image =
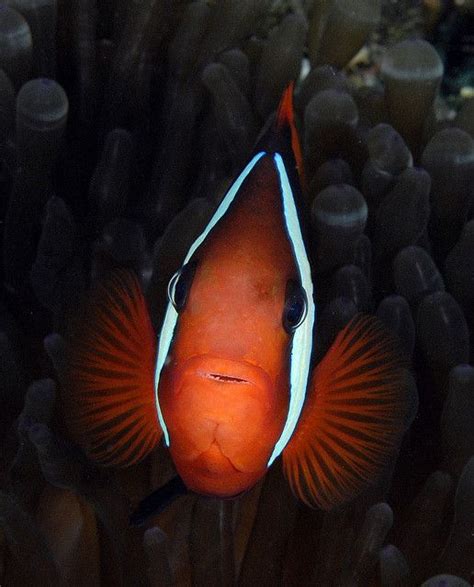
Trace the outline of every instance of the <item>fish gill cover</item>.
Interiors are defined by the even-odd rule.
[[[474,577],[474,381],[472,334],[474,327],[474,112],[468,65],[473,3],[348,1],[235,1],[0,0],[0,203],[2,243],[2,290],[0,302],[0,585],[6,585],[374,585],[470,585]],[[259,133],[276,108],[284,88],[295,78],[295,118],[302,143],[310,213],[309,234],[318,309],[314,359],[320,360],[340,330],[360,311],[377,315],[398,336],[413,366],[409,385],[419,393],[419,412],[394,457],[367,490],[346,505],[324,513],[298,502],[287,487],[278,460],[255,489],[232,501],[184,495],[147,521],[145,528],[129,528],[129,515],[142,499],[176,475],[166,450],[160,446],[144,462],[125,470],[98,467],[71,441],[62,410],[61,373],[68,368],[68,334],[84,295],[114,269],[133,269],[142,285],[155,329],[159,331],[166,308],[168,283],[249,155]],[[439,97],[445,61],[444,86],[452,93]]]

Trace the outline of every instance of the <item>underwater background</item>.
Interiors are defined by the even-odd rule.
[[[467,586],[474,582],[474,198],[474,5],[472,1],[286,0],[73,0],[0,0],[0,226],[2,243],[0,321],[0,586],[186,585]],[[292,496],[277,462],[253,490],[233,501],[183,495],[140,528],[129,527],[129,516],[143,498],[175,476],[167,451],[161,447],[139,465],[121,471],[95,467],[69,439],[61,410],[60,372],[64,364],[68,327],[88,289],[116,266],[134,269],[142,282],[157,333],[164,313],[168,282],[244,162],[288,82],[298,77],[294,104],[304,155],[318,313],[317,360],[322,357],[339,330],[359,311],[377,314],[399,336],[412,362],[420,409],[396,457],[368,490],[350,503],[331,512],[310,509]]]

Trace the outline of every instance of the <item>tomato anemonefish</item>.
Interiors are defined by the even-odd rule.
[[[232,185],[203,232],[191,246],[182,265],[169,284],[169,302],[157,344],[137,277],[124,270],[114,271],[91,295],[71,336],[64,391],[64,415],[72,435],[92,459],[104,465],[125,466],[139,462],[154,449],[163,435],[177,470],[187,488],[198,493],[229,498],[251,488],[281,454],[286,476],[295,494],[306,503],[328,509],[351,498],[375,477],[390,454],[394,452],[413,412],[403,363],[395,341],[374,317],[358,315],[339,334],[323,360],[313,370],[311,364],[316,316],[311,269],[300,216],[298,169],[301,175],[301,153],[293,119],[292,84],[285,92],[274,123],[259,142],[256,151]]]

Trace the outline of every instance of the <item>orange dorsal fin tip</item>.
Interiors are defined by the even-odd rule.
[[[125,270],[115,270],[108,275],[86,298],[72,327],[68,341],[68,356],[67,367],[62,377],[64,418],[71,436],[96,463],[113,466],[127,466],[139,462],[158,444],[161,434],[155,409],[154,385],[155,337],[144,298],[137,278],[133,272]]]
[[[395,455],[402,437],[414,414],[415,398],[408,371],[397,340],[374,316],[358,315],[340,332],[327,354],[314,371],[308,390],[308,397],[295,433],[283,452],[284,472],[295,495],[307,504],[327,510],[350,500],[377,478],[390,458]]]
[[[294,81],[291,81],[285,89],[280,102],[277,115],[278,127],[281,128],[286,125],[289,125],[290,127],[294,126],[293,94],[294,88]]]
[[[304,173],[302,151],[295,122],[293,101],[294,85],[294,81],[291,81],[285,89],[280,102],[277,115],[277,129],[281,130],[286,126],[290,127],[291,137],[291,145],[293,153],[303,189],[305,189],[306,185]]]

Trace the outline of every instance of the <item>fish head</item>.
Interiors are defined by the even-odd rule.
[[[292,337],[282,322],[289,284],[297,278],[297,272],[274,195],[278,189],[276,169],[271,157],[263,157],[249,178],[231,214],[221,220],[181,273],[171,294],[180,297],[188,289],[184,306],[180,311],[170,351],[160,377],[159,402],[169,434],[171,454],[179,473],[189,488],[201,493],[223,496],[235,495],[247,489],[265,474],[270,456],[283,428],[288,410],[289,346]]]
[[[168,307],[159,341],[155,380],[158,416],[175,465],[188,488],[199,493],[223,497],[234,496],[252,487],[281,452],[291,436],[303,405],[309,368],[314,310],[310,267],[303,240],[295,197],[299,192],[300,153],[293,121],[291,97],[293,87],[289,87],[282,100],[277,118],[259,142],[256,153],[233,183],[206,228],[189,250],[182,267],[170,282]],[[295,334],[304,321],[306,326]]]

